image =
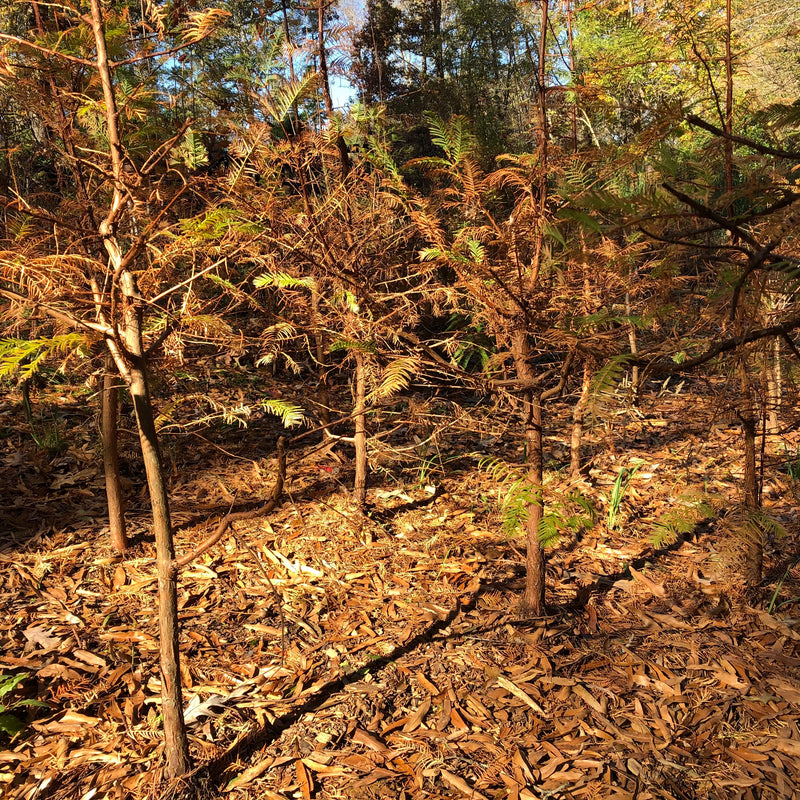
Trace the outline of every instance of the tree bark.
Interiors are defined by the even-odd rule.
[[[739,415],[743,426],[744,452],[744,472],[743,503],[746,512],[756,512],[760,507],[760,503],[756,457],[756,441],[757,423],[752,390],[746,372],[746,363],[743,358],[740,365],[741,384],[744,406]],[[747,525],[746,529],[744,578],[747,585],[754,586],[761,582],[763,562],[763,541],[757,525]]]
[[[317,0],[318,44],[319,70],[321,81],[324,102],[329,124],[333,125],[335,111],[331,95],[325,41],[325,29],[324,18],[325,0]],[[351,162],[348,147],[341,133],[337,131],[336,142],[340,160],[342,179],[346,178],[351,168]]]
[[[129,388],[134,405],[148,485],[156,546],[158,582],[162,718],[164,726],[167,778],[179,777],[190,769],[187,735],[184,722],[178,632],[177,581],[171,569],[174,556],[174,548],[168,497],[149,392],[142,346],[141,327],[142,306],[132,274],[126,271],[121,278],[122,291],[126,306],[123,339],[131,360],[129,368]]]
[[[364,354],[356,349],[355,354],[356,365],[355,372],[354,401],[355,445],[355,465],[354,498],[360,507],[363,507],[366,501],[367,479],[368,466],[366,440],[367,436],[365,415],[366,405],[366,368]]]
[[[525,431],[525,440],[528,489],[534,499],[527,504],[525,528],[526,546],[526,568],[525,589],[521,605],[523,611],[539,617],[545,613],[545,580],[546,568],[544,551],[537,532],[543,515],[543,442],[541,397],[534,391],[527,391],[522,400]],[[530,363],[530,350],[527,333],[523,322],[519,322],[512,336],[511,349],[518,378],[522,381],[533,381],[534,375]]]
[[[588,404],[592,373],[590,362],[587,358],[584,362],[580,396],[573,409],[573,414],[570,449],[570,476],[576,478],[580,475],[581,467],[581,447],[585,412]]]
[[[103,380],[101,411],[101,432],[107,501],[109,516],[109,524],[111,545],[120,552],[124,552],[128,545],[123,495],[121,486],[118,455],[118,412],[119,400],[118,377],[111,354],[107,353],[105,357],[105,368]]]
[[[141,325],[143,302],[120,248],[115,231],[116,222],[125,205],[123,157],[113,80],[109,64],[103,18],[100,0],[91,0],[91,16],[86,19],[92,26],[96,48],[96,65],[103,93],[114,188],[111,204],[99,228],[114,277],[119,283],[123,300],[123,320],[122,339],[127,352],[123,354],[115,340],[109,338],[108,343],[121,375],[125,377],[134,405],[150,495],[157,555],[159,611],[162,719],[164,726],[166,763],[165,776],[170,779],[182,776],[190,769],[188,742],[184,721],[178,645],[177,583],[170,570],[174,553],[168,498],[161,461],[146,373],[146,360],[143,353]]]

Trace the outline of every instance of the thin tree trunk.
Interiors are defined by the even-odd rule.
[[[782,398],[781,338],[777,337],[773,340],[771,353],[767,358],[768,362],[767,371],[768,423],[767,429],[770,436],[778,436],[780,432],[780,414]]]
[[[732,32],[732,0],[726,0],[726,22],[724,35],[725,51],[725,69],[726,87],[725,110],[723,127],[727,135],[723,141],[726,194],[728,192],[728,213],[732,214],[732,199],[730,195],[733,190],[733,142],[730,137],[733,132],[733,65],[731,44]]]
[[[328,367],[325,346],[325,339],[320,312],[320,296],[317,287],[313,286],[311,290],[312,318],[312,333],[314,341],[315,358],[318,372],[318,395],[320,406],[320,418],[323,424],[328,424],[330,420],[330,398],[327,371]]]
[[[526,573],[525,590],[522,606],[533,615],[540,616],[546,612],[545,597],[545,577],[546,573],[545,556],[539,535],[539,525],[544,512],[543,485],[543,451],[542,406],[540,396],[534,392],[524,399],[526,410],[526,427],[525,434],[528,468],[528,480],[536,498],[527,506],[527,517],[525,525],[526,539]]]
[[[292,86],[296,85],[296,77],[294,67],[294,56],[293,49],[294,47],[289,24],[287,0],[281,0],[282,18],[284,34],[288,49],[289,49],[288,58],[289,73]],[[295,99],[292,104],[293,110],[293,134],[297,135],[299,131],[299,112],[297,102]]]
[[[110,540],[113,547],[120,552],[124,552],[128,545],[122,488],[120,479],[118,453],[118,411],[119,401],[118,376],[111,353],[105,355],[105,368],[103,380],[101,411],[101,432],[107,501],[109,516]]]
[[[355,354],[356,365],[355,372],[354,403],[355,445],[355,465],[354,498],[360,507],[363,507],[366,501],[367,479],[368,466],[366,441],[367,435],[365,414],[366,406],[366,368],[364,354],[356,349]]]
[[[588,358],[584,361],[581,393],[577,402],[574,407],[573,412],[570,451],[570,474],[574,479],[580,475],[581,467],[581,447],[585,413],[588,404],[592,373],[590,362]]]
[[[640,389],[640,375],[638,366],[633,366],[631,372],[632,405],[637,405],[639,399]],[[638,355],[638,350],[636,332],[634,325],[629,323],[628,328],[628,335],[630,351],[634,357]],[[628,318],[632,314],[630,297],[630,293],[626,291],[625,298],[625,311]]]
[[[100,0],[91,0],[91,23],[95,39],[97,68],[104,96],[107,131],[114,183],[114,191],[110,207],[99,228],[114,276],[118,280],[123,298],[124,315],[122,336],[130,364],[120,351],[115,340],[109,338],[108,343],[121,375],[125,377],[134,405],[150,496],[157,553],[162,714],[164,729],[166,762],[165,775],[169,780],[184,775],[190,768],[187,736],[184,721],[178,643],[177,583],[170,571],[174,553],[169,506],[146,375],[146,359],[143,352],[141,326],[143,302],[116,238],[115,225],[125,205],[123,157],[113,80],[109,64],[104,26]]]
[[[739,367],[744,408],[739,414],[743,426],[744,450],[743,503],[746,511],[753,512],[760,508],[760,503],[756,457],[756,444],[757,422],[752,391],[746,371],[746,362],[743,358]],[[747,585],[754,586],[761,582],[763,559],[763,543],[760,531],[756,530],[757,525],[748,525],[746,534],[744,578]]]
[[[528,469],[527,478],[529,490],[533,499],[526,507],[526,570],[525,589],[521,605],[523,611],[539,617],[545,613],[545,582],[546,568],[544,551],[537,532],[543,515],[543,443],[541,399],[537,393],[529,392],[522,399],[525,430],[525,458]],[[523,324],[519,324],[512,336],[511,347],[518,379],[524,382],[533,380],[534,376],[530,363],[530,350],[527,333]]]
[[[567,32],[569,56],[569,63],[570,79],[573,89],[573,98],[570,104],[570,114],[572,149],[573,153],[577,153],[578,149],[577,114],[578,95],[575,80],[575,54],[573,24],[572,9],[572,4],[573,0],[565,0]]]
[[[156,546],[158,579],[161,685],[161,711],[163,719],[167,765],[166,774],[168,778],[180,777],[190,769],[187,735],[184,722],[178,634],[177,581],[172,572],[174,549],[167,488],[159,449],[142,348],[141,325],[141,307],[132,274],[126,271],[122,277],[122,290],[127,304],[124,334],[124,342],[132,362],[129,368],[129,388],[134,405],[148,485]]]
[[[324,102],[329,124],[333,124],[335,111],[331,94],[325,42],[325,27],[324,20],[325,0],[317,0],[318,44],[319,68]],[[348,147],[341,133],[337,131],[336,142],[341,164],[342,179],[346,178],[351,168],[351,162]]]

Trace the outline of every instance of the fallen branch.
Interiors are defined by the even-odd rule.
[[[270,500],[258,508],[247,511],[229,513],[221,519],[213,533],[192,551],[178,558],[173,559],[170,568],[171,576],[176,577],[180,569],[191,563],[198,557],[220,541],[234,522],[253,518],[271,512],[279,505],[282,497],[286,473],[286,441],[284,437],[280,437],[277,442],[278,462],[278,470],[275,484]]]

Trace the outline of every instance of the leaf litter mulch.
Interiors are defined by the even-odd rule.
[[[711,521],[668,548],[654,549],[644,531],[689,483],[737,498],[735,431],[688,422],[665,401],[656,413],[634,416],[612,445],[593,460],[592,479],[579,487],[601,506],[616,473],[636,455],[642,461],[623,502],[621,530],[609,532],[601,523],[580,540],[566,539],[548,555],[549,617],[529,620],[516,613],[522,586],[522,554],[500,531],[494,481],[474,466],[455,474],[377,485],[370,493],[370,517],[354,509],[339,481],[348,477],[336,454],[293,455],[286,503],[270,517],[248,521],[180,576],[184,700],[197,781],[209,798],[492,798],[788,798],[800,796],[800,621],[795,617],[800,586],[791,537],[767,544],[767,579],[758,595],[743,595],[725,569],[725,532]],[[154,546],[145,537],[123,561],[109,550],[98,520],[43,532],[0,550],[0,672],[28,676],[1,704],[36,698],[48,709],[17,709],[28,728],[0,752],[0,795],[14,800],[157,797],[162,793]],[[240,461],[177,479],[178,550],[186,552],[207,534],[210,521],[196,522],[205,506],[221,509],[249,485],[253,501],[269,494],[270,461]],[[27,475],[52,491],[71,491],[70,505],[97,503],[97,491],[49,474],[41,463]],[[787,484],[769,475],[763,491],[769,511],[790,529],[795,511]],[[22,457],[6,455],[5,470],[21,469]]]

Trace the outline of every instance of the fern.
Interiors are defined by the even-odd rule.
[[[190,170],[194,170],[209,164],[209,159],[207,151],[200,137],[190,128],[186,132],[179,144],[172,150],[171,159],[171,164],[175,166],[181,164]]]
[[[371,354],[376,353],[376,346],[374,342],[364,341],[358,341],[342,338],[334,341],[329,345],[328,352],[347,351],[358,351]]]
[[[209,8],[190,12],[188,21],[183,25],[182,36],[183,43],[187,45],[194,44],[201,41],[209,36],[222,26],[227,18],[232,15],[229,11],[217,8]]]
[[[297,278],[281,271],[274,273],[265,273],[253,279],[253,284],[255,288],[273,287],[283,289],[292,289],[301,288],[313,290],[316,286],[316,281],[312,276]]]
[[[59,356],[65,357],[74,352],[78,352],[82,355],[86,355],[88,351],[86,338],[77,332],[57,335],[48,339],[40,339],[26,340],[11,338],[0,339],[0,378],[12,376],[18,372],[22,379],[29,378],[38,372],[43,363],[48,357]]]
[[[273,92],[271,98],[265,102],[265,112],[277,123],[281,123],[288,118],[293,110],[316,91],[319,81],[317,74],[313,72],[309,72],[299,80],[283,82],[279,88]]]
[[[672,544],[681,536],[691,533],[700,522],[715,515],[715,507],[719,499],[707,494],[690,491],[681,495],[675,500],[672,508],[661,516],[653,525],[651,539],[655,548],[659,548]]]
[[[432,142],[444,151],[450,163],[454,165],[462,163],[475,150],[476,140],[468,130],[466,118],[459,116],[453,116],[446,124],[438,115],[429,113],[425,117],[425,122],[429,126]]]
[[[536,504],[543,505],[542,489],[532,484],[524,470],[516,465],[510,465],[500,459],[484,458],[479,461],[480,467],[488,471],[501,485],[503,492],[500,509],[502,523],[505,534],[510,537],[519,534],[527,521],[531,505]],[[597,512],[589,499],[575,492],[553,498],[544,511],[537,527],[537,537],[544,548],[555,544],[562,535],[593,527],[597,518]]]
[[[379,386],[368,396],[367,400],[372,403],[390,398],[399,392],[407,389],[420,367],[420,359],[416,357],[405,357],[397,359],[388,365],[384,371]]]
[[[285,428],[289,428],[302,424],[307,420],[302,407],[281,399],[269,399],[261,402],[260,404],[264,411],[280,418]]]
[[[615,356],[603,367],[595,375],[590,388],[590,395],[589,408],[592,413],[599,411],[604,403],[613,395],[623,378],[628,362],[633,358],[632,354],[627,353]]]

